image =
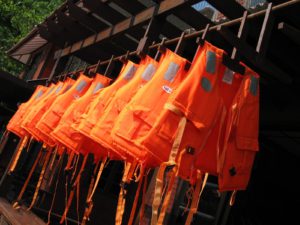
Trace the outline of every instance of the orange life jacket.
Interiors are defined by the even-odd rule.
[[[138,65],[130,61],[128,61],[123,67],[118,77],[114,83],[108,87],[101,90],[94,98],[80,118],[72,125],[75,130],[82,134],[81,139],[79,142],[79,147],[80,151],[85,152],[92,152],[92,149],[96,149],[94,152],[95,156],[99,159],[103,156],[107,156],[107,150],[103,147],[97,143],[93,141],[90,137],[90,133],[93,128],[99,119],[102,115],[103,111],[108,104],[114,96],[117,91],[123,86],[129,82],[134,75],[137,69]],[[114,157],[119,158],[121,157],[116,155],[114,156],[112,155],[109,157],[113,158]]]
[[[140,155],[143,154],[143,150],[137,145],[134,144],[148,134],[155,122],[162,109],[164,104],[172,93],[175,91],[178,86],[186,77],[186,69],[187,60],[167,49],[163,56],[158,68],[153,78],[141,89],[136,94],[120,113],[115,122],[115,124],[111,133],[115,147],[119,151],[127,155],[127,160],[134,159],[139,159]]]
[[[259,76],[255,72],[248,68],[247,69],[246,75],[238,92],[234,99],[231,107],[229,111],[226,125],[223,151],[218,156],[218,181],[220,191],[246,189],[249,181],[254,160],[256,153],[259,149],[258,137],[259,123]]]
[[[51,146],[55,144],[55,139],[51,138],[49,134],[46,135],[37,128],[36,127],[37,124],[45,113],[50,107],[58,96],[66,92],[75,82],[72,78],[67,78],[66,81],[62,82],[58,82],[54,90],[54,91],[47,95],[43,100],[39,102],[39,104],[35,106],[22,124],[24,128],[25,129],[37,140],[46,144],[47,145]]]
[[[21,124],[21,127],[25,129],[32,137],[38,141],[40,141],[38,136],[33,132],[32,131],[31,126],[31,122],[32,122],[35,115],[39,110],[40,105],[44,105],[43,104],[46,100],[47,99],[52,96],[55,91],[58,87],[64,85],[62,84],[64,83],[60,82],[55,85],[53,84],[49,87],[47,91],[44,95],[40,100],[40,101],[33,106],[32,106],[30,110],[26,115],[23,120]],[[34,125],[35,127],[35,124]]]
[[[99,90],[109,85],[111,79],[107,77],[103,76],[97,73],[90,87],[86,93],[81,97],[73,102],[72,104],[66,111],[62,117],[60,122],[51,135],[53,137],[68,148],[78,153],[81,151],[78,149],[80,138],[79,136],[79,141],[77,137],[78,132],[72,127],[71,128],[72,123],[76,121],[83,113],[86,108],[90,102],[93,96],[97,94]]]
[[[46,91],[47,89],[47,87],[39,85],[38,85],[35,90],[33,94],[30,99],[26,102],[21,104],[16,112],[9,122],[6,129],[20,137],[24,137],[27,135],[29,135],[28,132],[21,127],[21,122],[26,114],[26,113],[30,108],[30,107],[38,101],[43,95]]]
[[[106,108],[96,125],[91,132],[91,136],[93,140],[101,144],[101,145],[109,150],[115,151],[110,133],[114,125],[114,121],[125,106],[138,91],[151,79],[155,72],[159,63],[147,55],[139,64],[136,74],[130,82],[122,87],[118,90],[114,97]],[[116,152],[117,154],[120,152]]]
[[[85,93],[88,89],[92,81],[92,79],[88,77],[81,74],[72,87],[63,94],[57,97],[53,103],[47,111],[42,117],[40,121],[37,123],[36,128],[45,135],[50,135],[50,134],[55,128],[58,124],[61,118],[65,111],[70,105],[73,102]],[[49,146],[52,147],[56,145],[54,144]]]
[[[217,124],[220,120],[224,102],[223,96],[231,96],[237,92],[233,87],[239,87],[236,81],[233,86],[221,81],[226,69],[222,62],[223,50],[217,48],[206,42],[197,52],[186,79],[180,85],[176,91],[170,97],[167,103],[177,109],[178,113],[167,108],[165,108],[159,116],[153,129],[140,141],[140,145],[145,147],[144,158],[150,167],[157,167],[163,162],[167,162],[169,158],[181,118],[184,116],[187,120],[180,143],[179,151],[188,148],[194,152],[193,155],[189,154],[184,154],[180,168],[180,176],[185,179],[189,179],[193,168],[194,155],[198,155],[208,151],[210,155],[212,153],[205,146],[207,139],[213,136],[212,140],[216,143],[218,132],[214,132]],[[207,166],[204,171],[216,174],[216,153],[212,161],[207,159],[207,157],[203,158]],[[221,91],[221,87],[227,89],[224,95]],[[179,153],[175,156],[179,158]]]
[[[154,167],[168,161],[172,150],[173,144],[176,140],[179,124],[182,117],[186,117],[187,121],[180,142],[179,151],[193,153],[181,155],[178,151],[175,158],[180,158],[179,169],[178,175],[182,178],[194,182],[193,175],[198,170],[219,176],[219,190],[226,190],[226,184],[228,189],[235,190],[245,188],[248,181],[255,152],[258,148],[257,135],[258,137],[258,76],[248,68],[244,76],[234,73],[225,67],[222,63],[222,59],[223,51],[206,42],[203,47],[198,51],[189,73],[187,77],[176,91],[169,99],[163,111],[158,118],[154,127],[140,143],[145,149],[144,154],[149,166]],[[244,147],[247,151],[237,151],[232,147],[238,145],[233,141],[228,145],[229,135],[233,121],[232,117],[240,115],[239,110],[243,111],[243,120],[238,128],[243,136],[239,139],[234,136],[232,140],[243,140]],[[226,179],[224,174],[230,170],[230,173],[239,173],[237,167],[244,168],[244,173],[240,172],[242,178],[232,178],[235,182],[230,183],[228,177]],[[245,106],[237,103],[239,101],[246,102],[250,95],[252,104],[248,104],[249,109],[245,110]],[[256,94],[255,97],[249,94],[251,79],[255,81],[252,88]],[[250,125],[246,118],[254,118]],[[240,165],[234,167],[232,163],[240,163]],[[248,158],[242,163],[245,154]],[[232,158],[225,157],[232,154]],[[232,151],[228,150],[229,145]],[[255,150],[250,152],[249,149]],[[252,127],[249,131],[248,127]]]

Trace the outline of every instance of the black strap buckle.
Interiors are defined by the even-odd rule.
[[[187,146],[186,151],[188,154],[194,155],[195,153],[195,148],[191,147],[192,146]]]
[[[235,176],[237,173],[236,169],[237,168],[233,167],[229,169],[229,172],[231,176]]]

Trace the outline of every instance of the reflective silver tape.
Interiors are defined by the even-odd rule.
[[[216,71],[216,56],[215,52],[209,51],[207,51],[206,56],[206,72],[212,74],[214,74]]]
[[[79,81],[81,82],[76,86],[76,89],[79,93],[83,91],[83,89],[87,86],[87,82],[83,80]]]
[[[250,81],[250,93],[255,96],[257,95],[259,80],[259,79],[253,76],[251,76]]]
[[[39,90],[39,91],[35,97],[35,99],[36,99],[40,98],[43,94],[44,92],[41,90]]]
[[[98,82],[95,87],[93,91],[93,94],[97,92],[99,90],[103,88],[104,86],[102,83]]]
[[[224,73],[222,81],[225,83],[229,84],[231,85],[233,81],[234,75],[234,71],[233,71],[228,68],[226,68]]]
[[[61,83],[57,88],[55,92],[56,95],[62,88],[63,86]]]
[[[170,62],[170,63],[166,72],[164,75],[164,79],[170,82],[173,82],[176,75],[180,67],[179,65],[173,62]]]
[[[204,77],[202,77],[201,80],[201,86],[206,92],[210,92],[212,90],[212,86],[210,80],[208,78]]]
[[[147,66],[142,75],[142,79],[148,81],[152,78],[156,70],[155,66],[151,63],[148,65]]]
[[[123,77],[125,80],[130,80],[134,75],[137,69],[134,65],[131,65],[130,68],[129,67]]]

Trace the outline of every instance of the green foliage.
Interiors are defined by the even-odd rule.
[[[15,61],[9,58],[5,52],[10,48],[28,33],[32,30],[35,25],[40,23],[55,9],[61,4],[62,4],[63,0],[0,0],[0,69],[4,70],[16,75],[20,73],[24,68],[22,64]]]

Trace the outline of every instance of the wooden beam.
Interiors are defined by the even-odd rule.
[[[230,19],[234,19],[242,16],[245,10],[239,3],[234,0],[208,0],[209,3],[216,8],[227,17]]]
[[[125,36],[116,36],[118,37],[114,37],[110,40],[117,46],[118,46],[122,47],[124,51],[129,50],[135,50],[138,44],[134,41]]]
[[[42,25],[41,25],[39,26],[38,27],[38,31],[42,38],[43,38],[49,41],[50,42],[51,42],[60,47],[63,47],[65,42],[64,41],[64,40],[57,38],[47,30],[47,28]]]
[[[191,26],[196,29],[200,29],[206,26],[206,24],[211,23],[212,23],[209,19],[193,8],[190,6],[188,5],[176,10],[174,13],[176,16]]]
[[[140,26],[137,26],[131,29],[127,32],[125,33],[129,34],[137,40],[140,40],[143,36],[145,32],[145,30],[142,25],[138,25]]]
[[[125,1],[123,0],[106,0],[108,1],[103,1],[107,3],[112,2],[116,4],[128,12],[133,15],[135,15],[140,12],[146,8],[143,4],[136,0]]]
[[[161,32],[164,36],[168,38],[172,38],[180,36],[180,35],[182,32],[182,30],[181,30],[171,23],[167,21],[165,21],[163,26]]]
[[[121,22],[96,34],[89,37],[84,40],[85,44],[85,47],[89,46],[104,40],[121,33],[126,31],[129,29],[147,21],[151,18],[156,7],[157,6],[153,6],[153,7],[148,8],[134,16],[124,20]],[[181,7],[187,4],[187,0],[165,0],[159,4],[157,12],[157,15],[163,15],[167,13],[167,12],[171,10],[175,10],[177,7]],[[69,51],[70,47],[70,46],[63,50],[62,56],[75,52],[71,46],[71,51]],[[188,1],[190,4],[194,1]]]
[[[300,45],[300,30],[286,23],[282,22],[278,24],[278,29],[284,34],[288,37],[294,42],[299,45]]]
[[[74,40],[79,40],[83,38],[84,38],[92,33],[91,31],[86,29],[86,28],[75,22],[75,20],[69,16],[68,16],[64,13],[60,11],[57,11],[56,14],[57,19],[57,23],[63,27],[64,27],[65,30],[72,34]]]
[[[78,22],[82,24],[87,28],[96,33],[97,32],[107,27],[107,25],[101,21],[95,18],[88,14],[82,9],[73,3],[71,2],[73,1],[69,0],[67,3],[68,8],[70,16],[77,20]]]
[[[83,5],[92,12],[114,25],[115,24],[125,19],[126,17],[108,5],[98,0],[83,0]]]

